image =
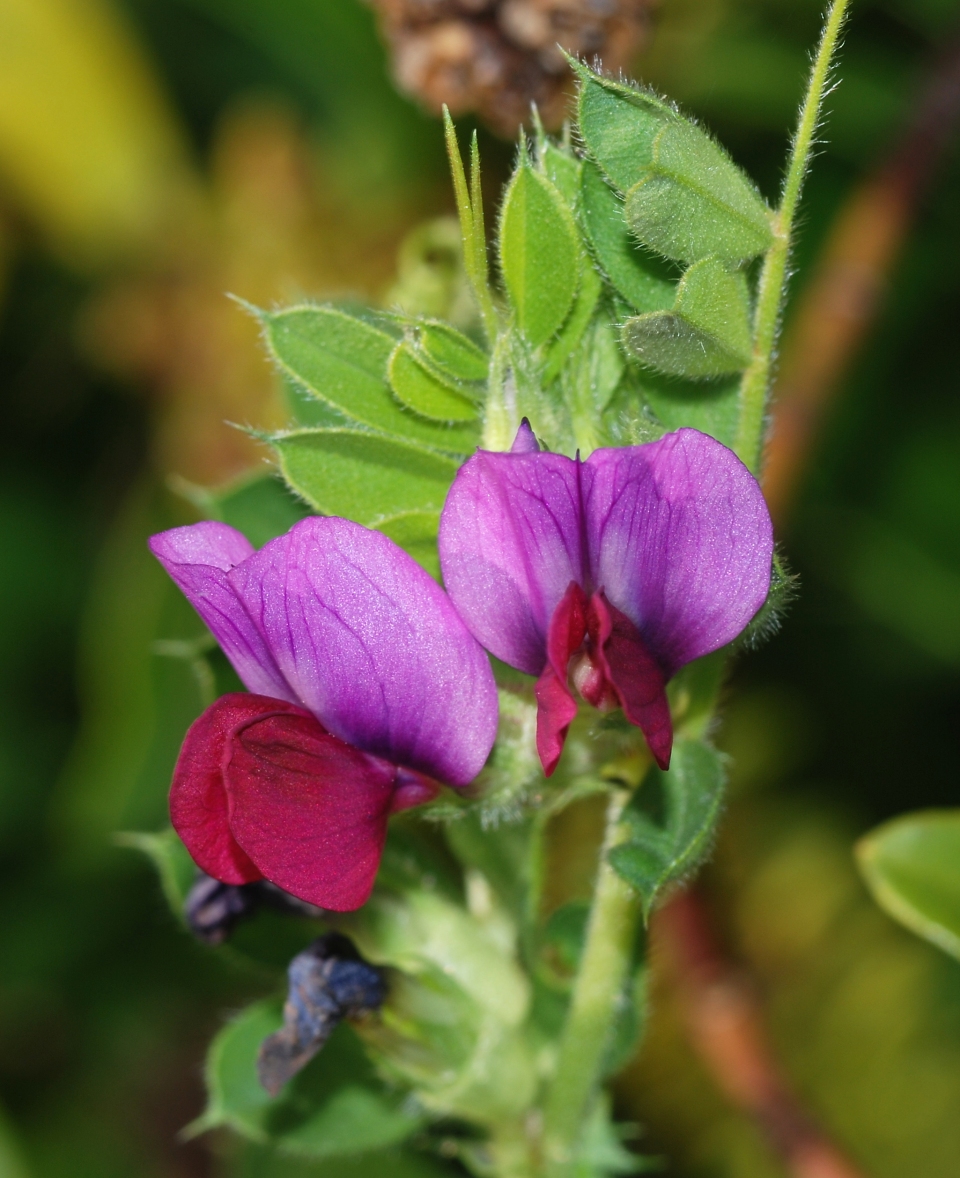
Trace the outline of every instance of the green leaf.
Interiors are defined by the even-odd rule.
[[[662,274],[663,264],[646,255],[630,234],[625,221],[622,202],[615,191],[607,184],[598,168],[588,161],[582,168],[580,214],[593,255],[609,282],[636,310],[647,312],[671,307],[676,296],[676,284]]]
[[[677,119],[674,109],[653,94],[602,77],[580,64],[571,62],[580,80],[578,99],[578,120],[580,135],[589,153],[617,189],[624,193],[641,180],[652,157],[654,140],[665,124]]]
[[[624,814],[630,832],[628,840],[611,849],[609,857],[612,866],[641,896],[645,917],[649,916],[655,902],[666,887],[690,874],[707,854],[722,805],[725,777],[721,760],[716,751],[699,741],[679,739],[674,746],[671,767],[667,772],[651,771]],[[648,812],[651,807],[662,809],[662,815]]]
[[[584,257],[579,288],[572,310],[557,337],[550,346],[546,363],[542,372],[543,385],[549,385],[560,373],[566,360],[576,351],[590,323],[602,290],[602,283],[589,258]]]
[[[674,378],[659,377],[652,373],[644,373],[642,380],[642,398],[665,428],[671,431],[686,426],[695,428],[714,437],[731,448],[735,440],[739,419],[739,381],[737,377],[708,381],[678,380]]]
[[[164,895],[174,915],[182,922],[184,902],[197,874],[197,869],[185,846],[172,827],[158,833],[136,832],[121,832],[113,838],[117,845],[137,850],[146,855],[157,870]]]
[[[472,383],[486,381],[488,374],[489,358],[473,341],[449,325],[438,321],[422,321],[416,325],[416,343],[421,356],[442,375],[457,382]]]
[[[252,1144],[247,1145],[241,1169],[232,1164],[229,1172],[232,1178],[452,1178],[452,1169],[427,1154],[418,1152],[413,1148],[391,1148],[350,1156],[340,1156],[326,1160],[306,1159],[289,1156],[271,1147]]]
[[[579,190],[581,162],[567,145],[557,143],[545,136],[538,135],[536,147],[537,162],[540,170],[561,194],[571,209],[577,204]]]
[[[857,843],[856,852],[859,868],[875,900],[888,914],[914,932],[956,958],[960,958],[960,808],[916,812],[893,820],[875,829]]]
[[[286,1153],[317,1159],[362,1153],[402,1142],[420,1127],[422,1120],[403,1109],[401,1095],[386,1095],[352,1030],[346,1024],[339,1025],[321,1052],[273,1099],[259,1084],[255,1067],[261,1041],[281,1026],[280,1000],[269,1000],[250,1007],[213,1038],[206,1067],[209,1107],[193,1128],[194,1133],[227,1124],[253,1141],[273,1143]]]
[[[439,512],[410,512],[395,516],[376,525],[377,529],[388,536],[411,556],[432,576],[439,582],[441,577],[437,544],[439,521]]]
[[[765,252],[773,242],[769,210],[745,174],[733,162],[719,145],[693,123],[677,118],[661,127],[653,146],[652,159],[642,178],[626,192],[625,215],[627,225],[640,242],[672,259],[693,262],[714,254],[729,261],[743,261]]]
[[[731,271],[719,258],[711,257],[695,264],[685,274],[678,288],[675,306],[671,311],[653,312],[631,318],[624,323],[622,336],[625,347],[642,363],[664,374],[694,378],[720,376],[742,371],[750,361],[752,347],[748,293],[745,276],[740,271]]]
[[[463,455],[472,451],[476,443],[476,430],[472,425],[448,426],[431,423],[404,409],[392,396],[386,380],[387,365],[396,342],[392,336],[367,322],[331,307],[300,306],[273,313],[260,313],[270,354],[284,374],[296,381],[313,397],[337,410],[351,420],[381,432]]]
[[[370,527],[412,512],[438,514],[457,469],[457,462],[411,443],[346,429],[317,429],[278,434],[272,440],[285,480],[320,513],[344,517]]]
[[[403,341],[396,346],[389,360],[388,373],[391,388],[399,401],[409,409],[427,418],[450,423],[476,420],[477,413],[475,405],[469,400],[451,389],[449,384],[439,379],[418,360],[417,355],[409,342]]]
[[[568,314],[577,289],[580,263],[578,239],[573,217],[556,187],[522,160],[506,191],[500,229],[500,261],[505,284],[521,331],[534,348],[545,342],[559,330]]]

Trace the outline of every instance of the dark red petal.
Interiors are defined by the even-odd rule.
[[[370,895],[382,852],[397,774],[396,766],[362,752],[331,735],[309,713],[285,714],[278,712],[237,727],[228,738],[223,775],[229,801],[229,823],[235,838],[266,878],[300,899],[332,911],[347,911],[360,907]]]
[[[617,693],[624,713],[629,721],[641,729],[653,755],[661,769],[669,768],[673,736],[671,715],[665,691],[665,676],[660,667],[648,651],[637,628],[628,617],[609,603],[601,592],[591,596],[588,617],[590,633],[606,677]]]
[[[266,713],[289,712],[307,714],[294,706],[273,698],[247,693],[231,693],[218,699],[191,726],[184,740],[173,775],[169,804],[172,823],[196,863],[203,871],[224,883],[237,885],[261,879],[262,874],[234,839],[228,824],[228,807],[222,772],[222,763],[228,735],[238,726]]]
[[[586,635],[587,598],[579,585],[572,581],[550,620],[547,638],[548,663],[536,684],[535,693],[538,704],[537,731],[537,747],[545,775],[551,777],[559,760],[569,726],[577,712],[577,704],[567,685],[567,669],[571,656],[581,645]]]

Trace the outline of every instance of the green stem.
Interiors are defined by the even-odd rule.
[[[641,909],[639,896],[608,866],[607,853],[624,837],[620,815],[630,795],[625,789],[612,793],[607,813],[606,830],[582,959],[560,1044],[556,1070],[548,1092],[544,1112],[544,1155],[549,1178],[567,1178],[574,1172],[577,1145],[589,1105],[602,1080],[601,1070],[611,1028],[629,969]]]
[[[819,122],[833,59],[850,0],[833,0],[814,62],[792,147],[780,206],[773,218],[774,241],[765,258],[759,284],[754,329],[753,358],[742,379],[740,393],[740,416],[734,449],[743,462],[755,473],[759,471],[772,364],[779,328],[793,228],[801,192]]]

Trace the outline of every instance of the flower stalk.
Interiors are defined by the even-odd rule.
[[[551,1178],[567,1178],[575,1172],[577,1144],[583,1122],[600,1083],[604,1058],[607,1053],[612,1022],[620,1004],[633,953],[641,909],[640,896],[609,866],[608,852],[626,837],[621,817],[630,792],[619,788],[611,793],[607,809],[606,826],[583,953],[560,1046],[555,1073],[547,1095],[544,1112],[544,1172]]]
[[[772,367],[779,330],[787,277],[787,270],[797,209],[820,121],[832,67],[850,0],[832,0],[814,62],[792,146],[780,205],[773,218],[774,241],[765,258],[760,277],[754,324],[753,357],[741,380],[739,425],[733,450],[756,475],[760,467]]]

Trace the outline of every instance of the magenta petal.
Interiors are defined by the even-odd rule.
[[[687,427],[644,446],[596,450],[585,463],[593,478],[584,481],[585,519],[591,552],[593,586],[634,623],[668,679],[683,665],[735,639],[762,606],[769,589],[773,547],[772,524],[759,484],[733,452],[709,436]]]
[[[256,717],[231,732],[224,762],[224,779],[229,800],[230,831],[265,877],[291,894],[320,907],[336,911],[354,910],[364,904],[373,886],[384,843],[396,775],[395,767],[353,748],[326,732],[311,715],[300,712]]]
[[[223,779],[223,761],[228,739],[233,730],[254,718],[283,711],[309,715],[282,701],[244,693],[233,693],[219,698],[192,724],[184,740],[174,772],[169,802],[172,823],[197,865],[208,874],[225,883],[240,884],[260,879],[262,875],[233,837],[228,823],[228,801]]]
[[[333,733],[349,744],[453,785],[468,784],[482,768],[496,735],[498,706],[494,681],[487,657],[465,627],[449,599],[429,575],[386,536],[341,519],[308,518],[237,566],[228,580],[260,628],[284,678],[299,699]]]
[[[207,521],[166,531],[149,538],[150,549],[193,606],[219,643],[245,685],[252,692],[294,703],[296,699],[280,672],[257,627],[230,585],[227,573],[252,555],[254,549],[240,532],[218,521]]]
[[[439,537],[440,560],[447,592],[475,637],[498,658],[527,673],[539,675],[545,664],[548,625],[571,581],[582,582],[585,558],[581,543],[579,473],[577,462],[551,453],[496,453],[480,451],[460,469],[448,494],[441,518]]]

